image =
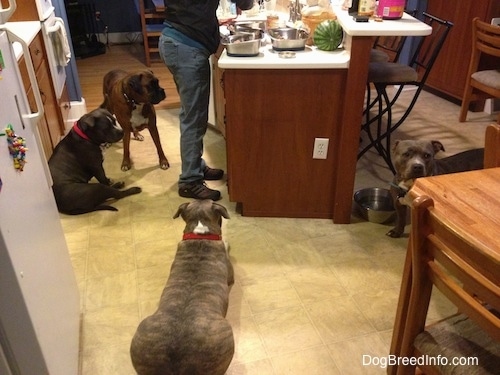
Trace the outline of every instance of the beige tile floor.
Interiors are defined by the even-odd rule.
[[[386,371],[380,366],[362,364],[365,357],[380,358],[388,354],[407,239],[392,239],[384,235],[390,226],[364,222],[355,216],[349,225],[335,225],[329,220],[242,217],[235,212],[235,203],[229,202],[225,181],[208,183],[222,191],[224,203],[232,217],[224,223],[224,236],[229,242],[237,280],[231,292],[228,316],[234,332],[236,351],[227,374],[269,375],[288,374],[382,374]],[[113,145],[106,153],[105,166],[109,177],[142,187],[142,193],[114,203],[120,212],[98,212],[77,216],[60,215],[81,293],[82,324],[81,347],[81,375],[123,375],[134,374],[129,355],[129,344],[139,322],[155,310],[183,229],[182,219],[171,219],[179,204],[186,201],[178,196],[176,183],[180,169],[177,110],[159,110],[158,121],[164,147],[172,166],[167,172],[157,168],[157,157],[149,135],[145,131],[145,141],[132,143],[133,170],[120,172],[121,144]],[[449,154],[483,144],[485,126],[495,118],[482,112],[471,114],[468,123],[458,123],[458,106],[424,92],[412,113],[395,138],[424,138],[442,140]],[[386,186],[392,175],[378,156],[369,153],[359,161],[355,187]],[[205,144],[205,158],[215,167],[225,167],[225,141],[218,133],[209,129]],[[434,294],[429,319],[436,319],[451,310],[448,302]]]

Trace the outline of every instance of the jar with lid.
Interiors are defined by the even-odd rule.
[[[380,0],[377,9],[377,15],[385,19],[398,19],[402,18],[406,4],[406,0]]]
[[[360,15],[367,16],[372,16],[375,12],[376,4],[376,0],[359,0],[358,10],[358,14]]]

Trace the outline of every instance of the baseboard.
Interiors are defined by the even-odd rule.
[[[487,99],[485,102],[484,112],[485,112],[489,114],[493,114],[499,112],[500,112],[500,99]]]
[[[81,101],[71,101],[70,106],[69,114],[65,124],[65,133],[67,133],[72,127],[75,122],[81,117],[85,114],[87,113],[86,103],[84,98],[81,98]]]
[[[127,32],[105,33],[100,33],[96,34],[97,40],[106,45],[119,44],[123,44],[142,43],[142,33],[138,31],[139,32]]]

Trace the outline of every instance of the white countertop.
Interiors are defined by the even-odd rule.
[[[388,36],[392,35],[411,36],[423,36],[431,34],[432,28],[425,23],[405,13],[401,19],[397,20],[388,20],[376,21],[370,18],[369,22],[355,22],[352,17],[348,14],[347,10],[343,10],[339,7],[334,7],[334,11],[340,24],[345,32],[352,36]]]
[[[19,37],[25,42],[29,45],[33,41],[35,37],[41,29],[41,23],[38,21],[22,21],[18,22],[7,22],[2,26],[12,32]],[[21,45],[14,41],[13,46],[15,55],[18,60],[23,54]]]
[[[270,43],[260,48],[260,52],[258,56],[252,57],[238,57],[228,56],[225,50],[222,53],[218,62],[219,67],[225,69],[344,69],[349,67],[350,55],[349,51],[341,49],[334,51],[324,51],[318,50],[315,46],[309,47],[308,45],[304,51],[296,51],[294,58],[281,58],[278,53],[273,50]],[[405,13],[402,19],[398,20],[385,20],[378,22],[370,19],[369,22],[360,23],[353,20],[346,10],[343,10],[339,7],[333,7],[334,11],[345,33],[351,36],[407,35],[421,36],[428,35],[432,32],[432,28],[425,23]]]
[[[348,68],[350,58],[350,54],[346,51],[342,49],[335,51],[323,51],[319,50],[314,46],[306,46],[305,50],[301,51],[295,51],[295,57],[287,58],[282,58],[277,51],[273,50],[270,43],[260,48],[260,52],[258,56],[252,57],[238,57],[228,56],[225,49],[218,60],[218,67],[225,69],[337,69]]]

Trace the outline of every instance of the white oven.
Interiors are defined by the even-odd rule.
[[[48,63],[50,68],[52,78],[57,99],[60,99],[66,82],[66,67],[71,57],[71,53],[69,48],[69,44],[67,37],[66,27],[62,18],[56,17],[53,11],[42,23],[41,27],[45,45]]]
[[[46,20],[53,12],[54,14],[54,8],[52,2],[52,0],[35,0],[36,5],[39,17],[39,20],[42,22]]]
[[[66,81],[66,66],[71,56],[69,49],[69,44],[67,38],[67,32],[63,19],[55,16],[55,9],[51,0],[35,0],[39,19],[41,23],[41,28],[45,46],[47,58],[57,99],[60,100]]]

